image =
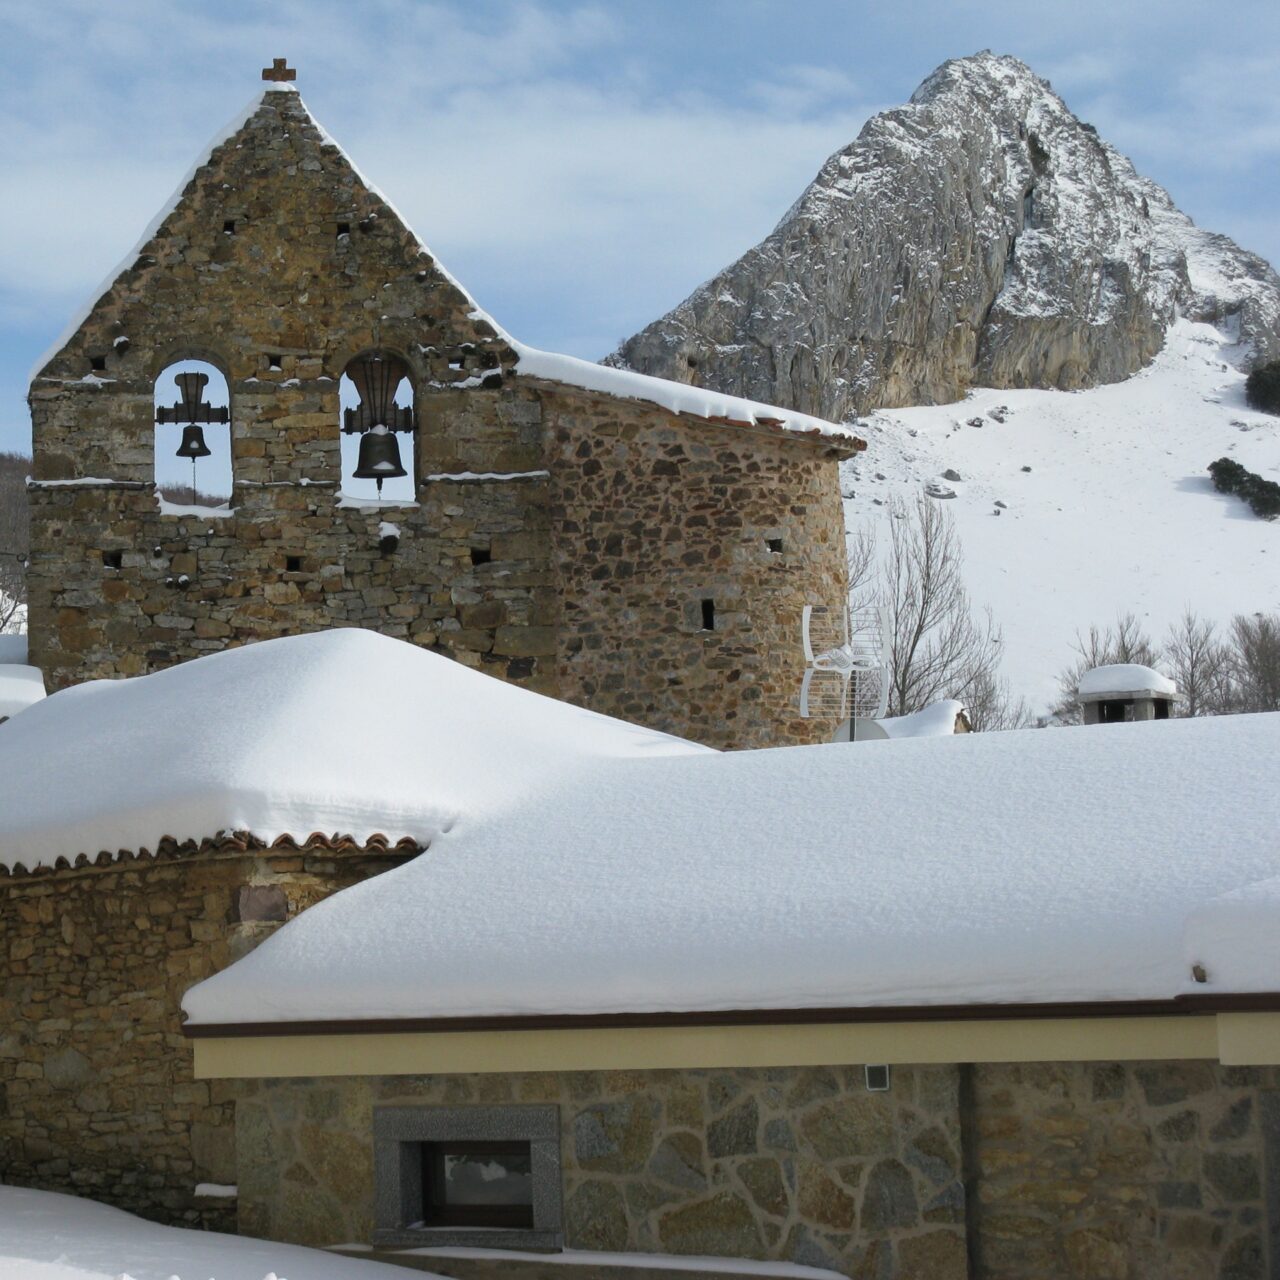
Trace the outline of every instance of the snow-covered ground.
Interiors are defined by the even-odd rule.
[[[975,604],[990,606],[1007,639],[1004,674],[1035,711],[1045,710],[1057,693],[1056,676],[1071,661],[1074,635],[1132,610],[1157,642],[1188,605],[1210,619],[1226,623],[1233,614],[1280,610],[1280,524],[1259,520],[1239,498],[1215,493],[1205,468],[1224,454],[1267,478],[1280,481],[1280,420],[1246,407],[1240,349],[1213,326],[1179,320],[1153,364],[1128,381],[1080,392],[979,389],[961,403],[878,412],[858,424],[870,448],[843,466],[842,483],[850,527],[871,520],[887,543],[887,501],[896,496],[910,500],[931,484],[956,496],[937,499],[954,518],[965,549],[965,581]],[[961,474],[959,482],[942,478],[949,468]]]
[[[0,1186],[0,1280],[352,1280],[354,1273],[365,1280],[425,1280],[426,1272],[362,1260],[355,1268],[349,1258],[317,1250],[209,1232],[163,1227],[86,1199],[47,1192]]]

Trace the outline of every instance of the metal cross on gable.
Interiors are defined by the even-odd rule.
[[[296,80],[297,73],[296,69],[287,67],[287,58],[274,58],[271,67],[262,69],[261,76],[264,81],[286,82]]]

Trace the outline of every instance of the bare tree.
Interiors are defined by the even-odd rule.
[[[976,729],[1011,728],[1029,722],[1024,703],[1012,703],[1005,685],[997,676],[1004,640],[989,611],[975,619],[962,578],[963,561],[959,542],[949,518],[932,500],[921,497],[910,507],[899,499],[890,503],[890,545],[883,566],[882,603],[887,612],[890,643],[890,715],[908,714],[944,697],[965,702]]]
[[[1245,712],[1280,711],[1280,615],[1259,613],[1251,616],[1238,615],[1232,621],[1230,662],[1234,696],[1234,710]]]
[[[874,604],[878,593],[877,568],[877,546],[874,531],[871,526],[863,523],[854,534],[848,546],[847,558],[850,604],[855,609]]]
[[[1229,649],[1218,639],[1214,624],[1197,616],[1188,606],[1179,620],[1170,627],[1161,653],[1169,671],[1185,701],[1177,705],[1177,713],[1190,717],[1221,714],[1228,709],[1231,699],[1231,657]]]
[[[30,470],[30,459],[20,454],[0,452],[0,633],[18,629],[25,617],[26,590],[25,567],[29,546],[28,508],[25,479]]]

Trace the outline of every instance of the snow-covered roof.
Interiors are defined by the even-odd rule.
[[[574,357],[550,353],[531,348],[503,334],[519,358],[514,373],[623,398],[634,399],[658,405],[672,413],[685,414],[731,424],[767,427],[809,437],[824,437],[859,450],[866,446],[851,427],[791,410],[631,371],[598,364]]]
[[[46,697],[43,673],[37,668],[26,664],[0,662],[0,720],[15,716]]]
[[[375,834],[427,844],[464,816],[492,807],[516,809],[541,788],[547,771],[573,776],[594,758],[708,754],[708,749],[507,685],[416,646],[356,628],[264,642],[215,654],[144,677],[86,683],[61,691],[0,730],[0,864],[51,865],[60,857],[155,848],[163,837],[196,841],[236,830],[270,842],[286,834],[303,840],[312,832],[351,834],[360,843]]]
[[[880,718],[876,722],[889,738],[937,737],[954,735],[957,720],[965,711],[963,703],[952,699],[943,699],[935,702],[915,712],[900,716]]]
[[[470,318],[487,323],[518,357],[513,373],[613,396],[653,403],[672,412],[730,424],[769,428],[811,438],[825,438],[852,451],[866,446],[851,427],[787,409],[628,371],[609,368],[579,358],[542,351],[517,341],[482,308],[414,231],[402,213],[362,171],[329,132],[312,117],[323,144],[338,151],[364,186],[388,207],[439,271],[471,306]],[[45,367],[77,333],[101,298],[137,258],[179,204],[186,189],[198,171],[208,163],[217,148],[236,134],[274,93],[297,93],[292,84],[276,83],[254,98],[214,135],[126,257],[111,272],[74,315],[62,333],[34,365],[28,381],[35,382]]]
[[[854,737],[856,741],[870,741],[900,738],[952,736],[956,733],[957,719],[965,713],[964,703],[944,698],[917,711],[899,716],[872,719],[856,718]],[[846,719],[838,725],[831,738],[832,742],[846,742],[850,740],[850,722]]]
[[[488,714],[477,720],[467,699],[441,696],[428,732],[464,746],[446,769],[418,770],[410,802],[437,833],[425,854],[315,905],[235,965],[188,991],[184,1006],[196,1024],[783,1009],[894,1005],[1160,999],[1224,989],[1218,962],[1234,989],[1274,989],[1280,964],[1280,899],[1253,897],[1237,909],[1231,895],[1280,877],[1280,790],[1274,786],[1280,715],[1249,716],[973,735],[962,749],[936,738],[722,753],[682,751],[661,740],[651,749],[581,753],[567,769],[562,751],[535,748],[534,723],[521,719],[514,734]],[[1252,949],[1219,923],[1200,925],[1207,902],[1248,925]],[[550,704],[531,704],[549,733],[559,714]],[[376,734],[393,762],[400,731]],[[276,696],[296,707],[301,699],[287,680]],[[1194,982],[1193,963],[1208,970],[1208,986]],[[342,761],[363,758],[344,743]]]
[[[1102,665],[1091,669],[1080,678],[1077,690],[1078,697],[1083,700],[1092,700],[1124,694],[1144,693],[1171,697],[1176,696],[1177,690],[1174,682],[1148,666],[1130,663]]]

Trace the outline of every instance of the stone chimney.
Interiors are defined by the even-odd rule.
[[[1077,699],[1081,706],[1084,724],[1166,719],[1170,717],[1172,705],[1179,697],[1174,682],[1151,668],[1140,664],[1110,664],[1092,668],[1081,677],[1077,690]]]

